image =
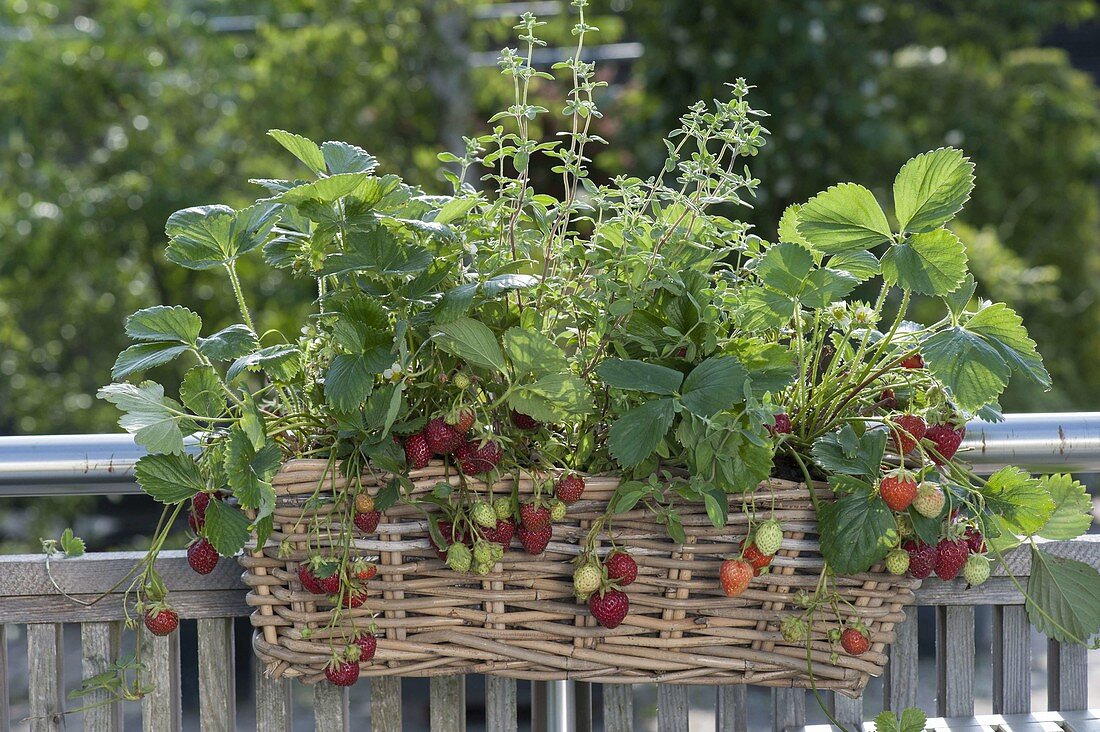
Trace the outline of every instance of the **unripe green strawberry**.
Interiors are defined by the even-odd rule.
[[[482,576],[489,574],[492,570],[494,565],[492,561],[481,563],[475,563],[473,566],[473,570],[474,574]]]
[[[480,565],[492,563],[492,554],[491,543],[483,540],[479,540],[474,545],[472,554],[474,563]]]
[[[942,489],[937,485],[933,483],[922,483],[919,487],[912,504],[916,511],[927,518],[937,518],[942,512],[946,499]]]
[[[497,514],[493,507],[489,503],[479,501],[473,505],[470,511],[470,516],[476,524],[484,528],[492,528],[496,526],[497,518]]]
[[[575,594],[579,597],[586,597],[597,590],[601,584],[602,576],[598,567],[590,563],[579,565],[575,571],[573,576],[574,588]]]
[[[458,389],[463,390],[469,388],[471,384],[470,378],[463,372],[457,372],[453,378],[453,383]]]
[[[472,555],[470,549],[463,544],[457,542],[452,544],[447,551],[447,558],[446,560],[448,567],[457,572],[466,572],[470,570],[472,559]]]
[[[963,567],[962,574],[966,582],[971,586],[977,586],[982,584],[987,581],[990,575],[990,563],[986,555],[982,554],[971,554]]]
[[[900,576],[905,574],[909,567],[910,559],[908,552],[900,548],[895,548],[889,552],[885,560],[885,564],[887,571],[891,574]]]
[[[559,500],[555,499],[550,502],[550,514],[551,520],[555,522],[563,520],[566,516],[567,508],[566,504]]]
[[[501,497],[494,500],[493,507],[497,519],[504,519],[512,517],[514,510],[513,504],[511,498],[507,497]]]
[[[505,551],[503,545],[493,542],[489,542],[491,558],[493,564],[502,560]]]
[[[782,527],[778,521],[771,519],[760,524],[756,529],[754,542],[758,550],[766,556],[772,556],[780,549],[783,539],[783,532]]]
[[[781,623],[781,632],[785,640],[789,642],[801,642],[806,640],[809,634],[807,625],[801,617],[795,616],[786,616]]]

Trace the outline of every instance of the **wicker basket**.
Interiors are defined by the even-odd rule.
[[[618,482],[614,477],[590,477],[582,500],[570,507],[565,521],[554,525],[554,537],[544,554],[532,557],[516,545],[488,576],[460,575],[446,567],[428,541],[427,521],[418,509],[399,503],[384,513],[376,536],[357,535],[353,546],[379,564],[378,576],[368,582],[370,596],[363,608],[343,611],[341,626],[369,627],[374,613],[379,641],[375,661],[361,666],[363,676],[422,676],[481,673],[535,680],[573,679],[609,683],[661,682],[809,687],[806,643],[786,643],[778,629],[784,616],[801,613],[792,603],[792,592],[816,588],[822,566],[810,493],[803,484],[771,479],[750,496],[732,496],[729,523],[724,529],[713,528],[701,504],[680,507],[688,544],[675,544],[651,514],[638,510],[614,517],[615,541],[629,549],[639,565],[639,577],[628,589],[631,613],[614,631],[601,628],[572,593],[573,560],[592,520],[601,516]],[[308,502],[319,489],[323,498],[344,480],[338,475],[325,475],[326,461],[296,460],[286,463],[273,481],[277,496],[274,531],[264,548],[242,557],[256,635],[255,648],[270,675],[296,677],[309,684],[322,679],[333,639],[348,636],[347,629],[326,630],[332,609],[299,585],[297,564],[309,555],[305,542],[308,521],[329,522],[331,503]],[[885,647],[920,581],[876,571],[836,579],[836,588],[870,630],[872,649],[859,658],[840,653],[834,664],[824,635],[836,622],[815,624],[811,653],[815,685],[855,696],[886,662]],[[749,523],[744,500],[781,520],[787,534],[770,572],[754,580],[740,598],[726,598],[716,577],[722,559],[736,552]],[[441,461],[411,474],[418,492],[429,492],[440,480],[459,481]],[[373,494],[387,483],[387,476],[363,476],[363,486]],[[493,486],[495,495],[508,495],[514,479],[505,476]],[[532,480],[521,476],[519,494],[532,492]],[[827,485],[813,486],[822,500],[830,498]],[[279,555],[283,542],[293,550]]]

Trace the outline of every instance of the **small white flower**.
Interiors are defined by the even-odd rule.
[[[842,301],[838,301],[830,304],[827,309],[828,316],[843,328],[847,328],[850,324],[850,320],[848,316],[848,307],[846,302]]]
[[[852,312],[852,322],[860,326],[867,327],[875,324],[878,320],[879,316],[870,306],[862,302],[857,302],[854,306]]]

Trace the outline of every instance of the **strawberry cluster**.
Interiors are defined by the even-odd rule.
[[[614,629],[621,624],[629,612],[629,596],[621,589],[635,582],[638,575],[638,565],[632,555],[623,549],[615,548],[603,560],[593,551],[584,552],[578,558],[574,576],[574,593],[579,601],[587,601],[590,614],[603,628]]]
[[[739,543],[740,552],[738,556],[725,560],[719,570],[719,580],[724,593],[727,597],[738,597],[746,590],[751,580],[767,571],[775,555],[781,548],[784,537],[782,524],[774,519],[768,519],[756,525],[751,534]]]

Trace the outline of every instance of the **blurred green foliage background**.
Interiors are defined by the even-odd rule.
[[[550,11],[544,31],[551,48],[570,44],[568,2],[495,4],[484,0],[276,0],[225,2],[186,0],[3,0],[0,10],[0,435],[115,431],[114,409],[93,399],[123,343],[122,320],[132,310],[156,303],[188,303],[214,328],[229,315],[232,300],[215,278],[169,266],[163,255],[163,222],[178,208],[216,202],[240,204],[261,194],[244,179],[299,175],[289,157],[263,134],[269,128],[285,128],[318,140],[345,139],[379,156],[384,168],[442,193],[435,154],[483,127],[485,118],[508,103],[510,88],[491,65],[496,47],[512,43],[513,5],[534,5]],[[639,43],[641,57],[603,62],[600,74],[612,84],[599,101],[606,116],[600,132],[613,142],[595,160],[595,176],[653,173],[662,152],[660,137],[693,99],[723,95],[722,84],[740,75],[759,87],[753,105],[770,111],[773,138],[752,169],[764,182],[755,210],[737,212],[769,237],[783,208],[839,180],[856,180],[886,189],[899,165],[914,153],[946,144],[961,146],[977,161],[978,187],[959,228],[986,293],[1021,309],[1057,382],[1053,395],[1012,390],[1006,409],[1043,410],[1100,408],[1100,189],[1100,95],[1091,76],[1071,66],[1064,51],[1041,47],[1051,30],[1090,21],[1098,5],[1089,1],[976,0],[851,2],[844,0],[592,0],[601,43]],[[295,306],[311,298],[309,290],[270,273],[244,271],[265,327],[294,330]],[[539,92],[560,109],[560,90],[545,84]]]

